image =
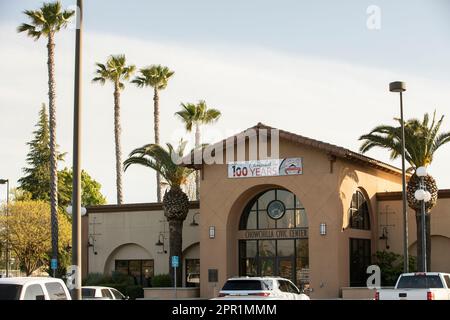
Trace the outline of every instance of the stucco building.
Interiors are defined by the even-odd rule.
[[[277,275],[289,278],[300,286],[312,288],[312,298],[339,298],[344,287],[365,286],[367,266],[371,264],[375,251],[386,250],[401,254],[403,250],[403,222],[401,202],[401,171],[395,167],[340,147],[260,124],[254,127],[209,147],[209,156],[215,160],[186,165],[201,170],[200,202],[192,202],[189,214],[184,224],[183,237],[183,285],[200,286],[200,295],[205,298],[215,296],[227,278],[238,275]],[[108,273],[114,270],[130,273],[144,286],[153,275],[168,272],[168,228],[164,218],[161,204],[129,204],[118,206],[113,205],[88,208],[88,215],[85,222],[84,242],[85,272],[99,272]],[[450,190],[440,190],[437,206],[432,210],[432,269],[450,272]],[[409,207],[409,251],[414,256],[416,235],[414,212]],[[278,156],[266,159],[260,150],[268,146]]]

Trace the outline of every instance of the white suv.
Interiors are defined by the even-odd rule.
[[[0,300],[71,300],[70,294],[65,284],[61,279],[44,277],[14,277],[10,278],[0,278]]]
[[[236,299],[240,300],[257,299],[292,300],[310,300],[309,296],[303,293],[288,279],[277,277],[239,277],[235,278],[231,278],[227,280],[219,294],[219,297],[214,300],[221,300]]]

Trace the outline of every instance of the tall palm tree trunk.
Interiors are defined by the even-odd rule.
[[[169,260],[173,256],[178,256],[179,258],[180,264],[176,271],[177,286],[182,286],[181,280],[182,274],[182,267],[181,263],[182,259],[182,231],[183,221],[176,219],[169,219]],[[174,269],[172,266],[171,261],[169,261],[170,269],[170,274],[174,282]]]
[[[116,83],[114,93],[114,126],[115,140],[116,162],[116,177],[117,199],[117,203],[121,205],[123,200],[122,185],[122,163],[121,156],[122,158],[121,145],[121,139],[120,110],[120,98],[119,83]]]
[[[58,255],[58,218],[57,214],[58,202],[57,193],[58,189],[57,164],[56,135],[56,106],[55,101],[56,97],[55,90],[55,71],[54,50],[55,46],[53,33],[50,33],[48,37],[48,43],[47,47],[48,51],[48,72],[49,82],[48,80],[49,89],[48,93],[49,97],[49,130],[50,138],[49,136],[50,150],[50,197],[51,213],[52,259],[57,259]]]
[[[196,194],[196,200],[199,200],[200,184],[200,172],[197,170],[195,173]],[[195,139],[195,147],[196,149],[199,148],[200,144],[201,141],[199,140],[201,139],[200,132],[199,124],[197,122],[196,126]]]
[[[154,90],[154,99],[153,97],[154,103],[154,128],[155,144],[159,145],[160,141],[159,124],[160,126],[159,107],[159,95],[158,90],[156,87]],[[160,174],[156,171],[157,189],[157,202],[160,203],[162,198],[161,182],[161,178]]]

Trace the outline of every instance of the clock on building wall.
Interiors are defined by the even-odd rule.
[[[270,202],[267,207],[267,212],[268,214],[271,218],[276,220],[282,218],[285,213],[285,206],[283,202],[279,200],[274,200]]]

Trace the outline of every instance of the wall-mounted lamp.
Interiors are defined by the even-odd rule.
[[[390,249],[390,246],[388,244],[388,232],[387,227],[383,227],[382,235],[378,238],[381,240],[385,240],[385,245],[386,249]]]
[[[209,237],[210,239],[214,239],[215,237],[215,226],[210,226],[209,229]]]
[[[195,221],[195,216],[201,213],[198,212],[193,215],[192,222],[191,221],[190,226],[196,226],[200,225]]]
[[[166,251],[164,245],[165,245],[164,240],[164,235],[165,234],[161,233],[159,235],[158,241],[154,244],[157,246],[162,247],[160,252],[159,250],[158,253],[162,253],[165,254],[167,253],[167,249]]]
[[[95,244],[95,238],[94,240],[93,236],[89,236],[87,245],[88,249],[90,247],[92,247],[94,255],[97,255],[98,253],[95,249],[94,242]]]
[[[154,244],[157,246],[163,246],[164,244],[164,238],[162,233],[160,233],[159,236],[158,241]],[[162,238],[162,242],[161,240]]]
[[[327,230],[326,229],[326,223],[320,223],[320,235],[326,235]]]

